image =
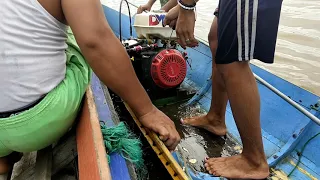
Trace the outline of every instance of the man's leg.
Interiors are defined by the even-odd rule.
[[[221,0],[219,3],[219,12],[218,35],[219,44],[216,54],[216,60],[218,72],[220,73],[224,82],[228,96],[235,121],[240,134],[243,146],[243,150],[242,154],[236,156],[224,158],[212,158],[207,160],[205,165],[209,173],[227,178],[250,179],[265,179],[269,174],[269,169],[264,152],[260,124],[260,99],[256,82],[249,65],[249,60],[256,59],[266,63],[272,63],[274,58],[274,53],[277,36],[278,26],[282,1],[274,0],[263,1],[253,0],[248,0],[244,1],[238,0]],[[268,20],[268,24],[264,23]]]
[[[259,179],[266,178],[269,174],[269,168],[265,157],[261,135],[260,118],[260,102],[259,95],[255,79],[249,65],[249,62],[236,62],[228,64],[219,64],[217,67],[225,83],[232,110],[241,138],[243,145],[243,151],[241,155],[224,158],[211,158],[206,161],[206,169],[212,174],[229,178],[238,178]]]
[[[22,156],[22,153],[14,152],[9,155],[4,157],[2,157],[0,159],[0,175],[6,174],[12,169],[14,164],[20,160]]]
[[[0,160],[0,175],[2,175],[8,173],[12,167],[10,165],[8,162],[8,158],[7,156],[5,157],[1,157]]]
[[[217,135],[226,135],[225,115],[226,107],[228,99],[227,94],[224,83],[221,76],[217,71],[217,66],[215,62],[215,58],[217,46],[218,45],[217,30],[218,22],[217,24],[218,19],[214,18],[209,34],[208,38],[210,47],[212,54],[212,93],[211,106],[208,114],[203,116],[186,119],[181,122],[184,124],[188,124],[194,126],[203,128]]]

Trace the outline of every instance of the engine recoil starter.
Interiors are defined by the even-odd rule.
[[[164,89],[167,89],[176,87],[182,83],[186,76],[187,68],[186,60],[185,59],[181,53],[177,50],[173,49],[167,49],[160,51],[153,59],[151,65],[151,75],[153,80],[156,85]]]

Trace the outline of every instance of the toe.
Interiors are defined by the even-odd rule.
[[[205,167],[209,167],[209,164],[207,163],[204,164]]]
[[[181,122],[184,124],[188,124],[192,122],[194,118],[188,118],[182,119],[181,117]]]
[[[215,163],[215,158],[211,158],[207,160],[206,159],[206,163],[210,166],[214,165]]]
[[[181,118],[180,121],[183,125],[184,124],[186,123],[185,119]]]
[[[211,170],[209,166],[207,168],[206,166],[206,170],[209,172]]]

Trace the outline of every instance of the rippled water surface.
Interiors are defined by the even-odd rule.
[[[264,64],[258,61],[253,61],[253,63],[289,81],[314,93],[320,95],[320,0],[284,0],[283,4],[276,50],[275,63],[271,65]],[[197,7],[196,36],[206,40],[213,18],[213,12],[218,3],[218,0],[200,0]],[[104,3],[113,8],[118,10],[120,0],[100,0]],[[143,4],[149,0],[131,0],[134,4],[139,5]],[[153,8],[156,9],[160,9],[160,2],[157,1]],[[132,11],[136,11],[136,8],[131,6]]]

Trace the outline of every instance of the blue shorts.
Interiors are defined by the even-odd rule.
[[[282,3],[282,0],[219,0],[218,15],[218,45],[215,59],[217,64],[226,64],[238,61],[248,61],[252,59],[257,59],[266,63],[273,63],[279,22]]]

